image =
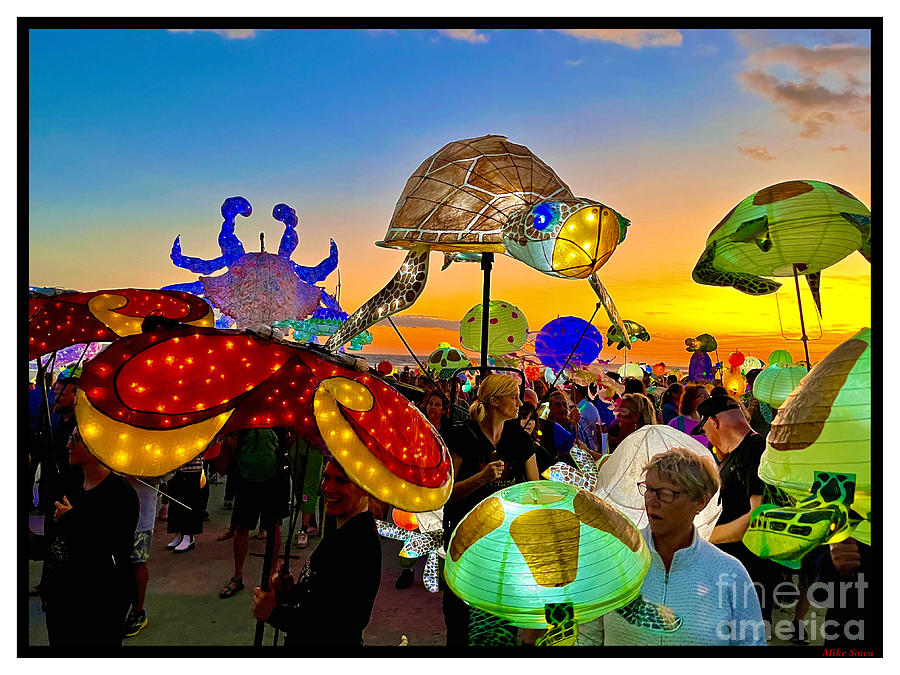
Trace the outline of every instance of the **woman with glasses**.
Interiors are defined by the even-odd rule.
[[[629,623],[613,612],[604,616],[604,645],[766,645],[766,637],[759,602],[748,573],[738,560],[699,537],[692,522],[719,487],[718,473],[711,458],[702,458],[684,448],[675,448],[653,456],[644,468],[644,480],[637,486],[644,498],[650,524],[641,531],[650,550],[651,566],[641,588],[644,600],[666,605],[684,621],[680,629],[672,633],[655,632]]]

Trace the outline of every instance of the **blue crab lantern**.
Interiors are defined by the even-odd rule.
[[[548,323],[542,328],[535,341],[535,352],[545,366],[558,370],[562,367],[569,355],[575,349],[570,360],[571,365],[588,364],[594,361],[600,353],[604,340],[603,336],[593,325],[578,317],[568,316],[558,318]]]
[[[210,275],[224,268],[227,272],[218,276],[202,276],[195,282],[166,286],[162,290],[179,290],[202,296],[225,316],[235,319],[238,329],[261,323],[269,325],[276,320],[301,320],[308,317],[323,303],[326,307],[340,309],[335,299],[315,284],[322,281],[337,268],[338,248],[331,239],[329,256],[313,267],[304,267],[292,261],[291,256],[298,244],[297,226],[299,221],[294,209],[285,204],[275,205],[272,217],[285,225],[277,255],[264,251],[247,253],[235,232],[235,220],[238,215],[249,217],[253,211],[250,204],[244,197],[230,197],[221,206],[223,221],[218,239],[221,255],[209,260],[182,255],[180,235],[174,241],[170,257],[176,266],[203,275]],[[227,322],[220,317],[223,326]]]

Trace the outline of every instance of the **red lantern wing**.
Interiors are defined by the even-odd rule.
[[[202,299],[185,292],[135,289],[121,289],[86,293],[67,293],[48,298],[29,299],[29,360],[44,354],[79,343],[112,341],[121,336],[140,333],[142,320],[153,314],[197,326],[212,326],[214,322],[212,310]]]

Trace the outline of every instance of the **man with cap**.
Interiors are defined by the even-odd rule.
[[[770,622],[773,602],[772,590],[780,579],[777,567],[770,561],[759,558],[742,544],[742,537],[748,528],[752,511],[762,503],[764,485],[758,474],[759,463],[765,447],[765,439],[751,428],[738,402],[728,396],[713,396],[698,405],[697,412],[702,416],[690,435],[705,435],[724,458],[719,466],[721,484],[720,497],[722,512],[708,541],[736,558],[744,565],[755,584],[764,618]]]

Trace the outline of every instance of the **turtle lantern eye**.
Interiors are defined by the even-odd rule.
[[[553,203],[544,202],[535,206],[532,211],[533,219],[533,227],[539,231],[543,231],[553,227],[559,221],[559,209],[554,207]]]

